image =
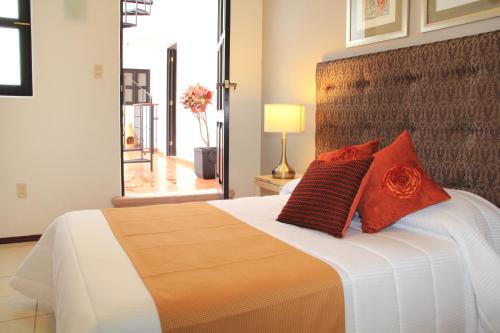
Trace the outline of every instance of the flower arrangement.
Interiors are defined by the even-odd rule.
[[[181,97],[181,103],[183,104],[185,109],[191,110],[191,114],[198,120],[200,135],[207,148],[210,147],[209,135],[206,112],[206,108],[208,104],[211,104],[213,93],[205,87],[200,85],[199,83],[194,86],[189,86],[188,88]],[[202,128],[202,124],[205,129],[205,136],[204,134]]]

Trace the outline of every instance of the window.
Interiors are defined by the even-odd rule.
[[[31,31],[30,8],[30,0],[2,0],[2,4],[0,7],[0,44],[2,48],[0,60],[0,95],[21,96],[33,96],[31,53]]]
[[[148,95],[150,88],[150,71],[146,69],[136,69],[124,68],[123,71],[124,99],[124,105],[132,105],[142,103],[147,103],[151,101]]]

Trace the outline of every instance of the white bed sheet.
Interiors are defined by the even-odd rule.
[[[500,214],[497,208],[477,197],[460,191],[451,191],[453,199],[447,203],[434,206],[399,222],[394,226],[376,235],[361,234],[359,219],[354,221],[345,238],[340,240],[319,232],[279,223],[273,221],[288,199],[287,195],[246,198],[229,201],[215,201],[211,204],[256,227],[332,265],[340,274],[344,285],[346,312],[346,332],[482,332],[495,332],[498,326],[491,314],[500,308],[500,280],[492,280],[500,271],[496,223]],[[55,310],[58,332],[69,333],[125,333],[130,332],[161,333],[160,323],[154,302],[127,256],[118,243],[100,211],[93,210],[68,213],[55,220],[27,258],[12,281],[12,285],[22,293],[51,305]],[[471,255],[484,255],[477,267],[470,267]],[[474,235],[461,235],[461,228],[469,232]],[[484,274],[484,264],[492,268]],[[459,207],[455,215],[448,212]],[[492,295],[483,295],[488,289]],[[481,272],[470,272],[474,268]]]

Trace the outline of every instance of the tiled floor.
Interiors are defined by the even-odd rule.
[[[0,333],[55,333],[55,320],[54,315],[51,310],[36,301],[22,295],[10,287],[9,282],[10,278],[15,272],[22,261],[34,245],[36,243],[32,242],[30,243],[24,243],[0,245]]]
[[[215,179],[207,180],[197,178],[194,172],[192,163],[184,160],[173,157],[165,157],[160,153],[154,154],[154,165],[153,172],[150,172],[150,163],[128,163],[124,165],[124,172],[125,190],[126,194],[149,194],[153,193],[158,194],[170,192],[186,191],[215,189]],[[125,160],[130,159],[136,159],[140,157],[140,152],[126,152],[124,156]]]

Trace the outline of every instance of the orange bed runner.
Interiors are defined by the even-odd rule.
[[[337,272],[328,265],[240,221],[228,214],[206,203],[190,203],[170,205],[102,210],[114,234],[128,255],[152,296],[157,306],[163,332],[344,332],[344,303],[342,283]]]

